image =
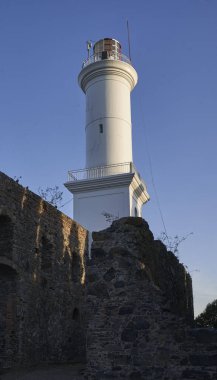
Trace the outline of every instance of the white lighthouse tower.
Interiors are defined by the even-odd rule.
[[[137,83],[138,76],[129,59],[122,54],[120,43],[116,39],[106,38],[95,43],[92,54],[83,64],[78,80],[80,86],[86,96],[86,165],[85,169],[68,171],[68,181],[65,185],[70,192],[74,194],[74,219],[90,231],[96,231],[107,227],[114,220],[126,216],[141,216],[143,204],[147,202],[149,198],[144,181],[142,180],[133,163],[132,152],[132,134],[130,94]]]

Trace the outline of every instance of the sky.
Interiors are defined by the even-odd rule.
[[[0,170],[13,178],[20,178],[20,183],[37,193],[39,188],[59,186],[63,196],[61,211],[73,218],[72,197],[63,184],[67,181],[67,170],[85,168],[85,97],[78,85],[77,79],[83,60],[87,59],[86,40],[95,42],[104,37],[113,37],[121,42],[124,54],[128,55],[128,45],[126,19],[129,23],[132,62],[138,73],[139,81],[131,96],[133,135],[133,155],[135,164],[146,183],[151,199],[143,208],[143,216],[147,221],[156,239],[164,229],[161,214],[168,234],[173,239],[176,235],[187,238],[179,246],[179,260],[187,266],[193,280],[195,315],[203,311],[207,303],[217,298],[217,177],[216,173],[217,137],[217,0],[82,0],[0,0]]]

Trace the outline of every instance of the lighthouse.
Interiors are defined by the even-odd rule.
[[[112,221],[125,216],[142,216],[142,206],[150,199],[145,184],[133,162],[132,141],[131,105],[130,95],[137,83],[138,76],[129,58],[124,55],[120,44],[117,40],[110,38],[105,38],[95,43],[92,55],[88,54],[88,59],[84,61],[78,77],[78,83],[86,97],[86,123],[85,127],[86,143],[86,168],[68,171],[68,181],[64,184],[73,195],[74,219],[90,231],[96,231],[106,228]]]

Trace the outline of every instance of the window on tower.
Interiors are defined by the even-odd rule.
[[[103,124],[99,124],[99,129],[100,133],[103,133]]]

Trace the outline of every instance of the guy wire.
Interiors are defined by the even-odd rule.
[[[167,238],[168,243],[169,245],[169,240],[165,223],[163,213],[161,207],[159,198],[157,190],[155,184],[153,170],[151,156],[149,148],[148,140],[148,136],[147,131],[145,120],[143,109],[141,101],[141,97],[140,100],[140,106],[143,124],[144,130],[145,142],[145,146],[147,153],[149,165],[150,172],[152,185],[154,190],[156,200],[158,209],[162,223],[166,238]]]

